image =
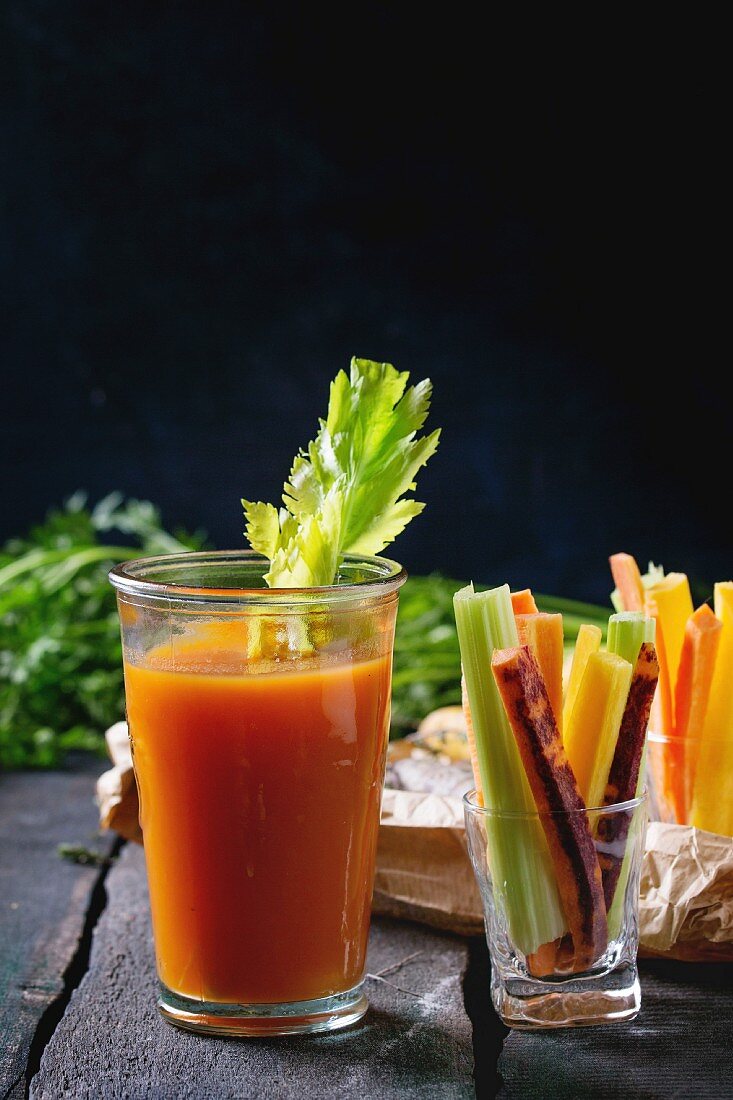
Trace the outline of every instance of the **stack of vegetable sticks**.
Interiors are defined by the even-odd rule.
[[[618,610],[631,611],[641,607],[657,622],[657,649],[660,669],[658,690],[651,721],[651,730],[665,736],[661,774],[655,777],[665,809],[675,820],[725,835],[733,835],[733,582],[716,583],[714,591],[714,612],[706,603],[694,611],[688,580],[684,573],[665,574],[662,568],[650,564],[649,571],[642,576],[632,555],[618,553],[609,559],[616,587],[611,598]]]
[[[608,649],[601,650],[602,630],[593,624],[580,625],[566,692],[563,699],[563,615],[538,613],[530,590],[511,594],[507,586],[476,594],[471,584],[454,595],[454,603],[464,676],[463,702],[479,803],[495,813],[487,813],[488,860],[494,887],[514,943],[523,952],[529,972],[538,977],[557,972],[579,973],[588,969],[620,932],[628,863],[624,858],[631,813],[586,814],[585,810],[631,800],[641,788],[645,737],[658,671],[654,643],[654,623],[640,610],[611,616]]]

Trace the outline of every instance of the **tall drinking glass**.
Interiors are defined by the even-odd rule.
[[[357,1021],[367,1009],[363,981],[390,710],[391,666],[398,590],[407,577],[399,565],[385,558],[347,556],[334,586],[305,589],[268,589],[264,583],[267,561],[251,551],[172,555],[129,562],[112,571],[122,628],[127,713],[139,794],[160,989],[159,1007],[166,1019],[193,1030],[229,1034],[285,1034],[330,1031]]]

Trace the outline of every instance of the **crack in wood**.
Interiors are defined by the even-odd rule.
[[[426,998],[420,994],[414,991],[398,985],[384,978],[377,974],[366,974],[366,979],[377,981],[389,986],[394,989],[422,1001],[426,1001]]]
[[[404,958],[395,963],[383,968],[374,974],[367,974],[366,977],[381,978],[388,974],[393,973],[399,970],[406,964],[423,955],[423,951],[418,951],[412,953]]]
[[[25,1075],[26,1070],[21,1070],[17,1077],[12,1081],[0,1100],[11,1100],[16,1089],[23,1079]]]
[[[398,985],[387,980],[385,975],[397,972],[410,962],[421,956],[424,951],[418,951],[412,953],[395,963],[383,968],[375,973],[367,973],[364,979],[381,982],[400,992],[411,996],[422,1001],[426,1001],[425,997],[414,991]]]
[[[39,1020],[31,1043],[24,1073],[20,1074],[5,1096],[9,1096],[25,1076],[25,1097],[29,1097],[33,1079],[38,1072],[43,1054],[64,1014],[74,992],[88,971],[94,930],[107,904],[105,881],[117,856],[126,843],[123,838],[118,837],[111,848],[109,862],[102,866],[90,895],[83,928],[75,951],[62,977],[63,985],[61,991],[50,1003]]]

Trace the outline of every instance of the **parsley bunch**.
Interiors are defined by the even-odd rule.
[[[120,634],[114,592],[106,576],[111,566],[127,558],[201,548],[202,537],[164,531],[158,510],[148,501],[124,500],[120,493],[112,493],[89,510],[82,493],[71,498],[63,509],[52,511],[43,524],[32,529],[26,537],[9,541],[0,553],[0,768],[57,766],[68,749],[102,749],[104,729],[124,714]]]

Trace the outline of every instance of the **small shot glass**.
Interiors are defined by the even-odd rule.
[[[575,964],[573,943],[569,932],[546,944],[519,945],[511,923],[518,897],[532,897],[532,883],[513,881],[506,853],[513,843],[523,844],[531,837],[536,845],[544,819],[559,815],[497,811],[479,805],[475,790],[463,797],[469,853],[483,901],[487,941],[491,959],[491,998],[496,1011],[506,1025],[523,1030],[594,1025],[633,1019],[640,1009],[641,997],[637,970],[639,885],[647,817],[647,794],[626,802],[574,812],[585,814],[601,867],[607,904],[608,939],[604,951],[581,969]],[[504,881],[495,883],[491,870],[492,845],[500,844],[503,853]]]

